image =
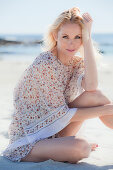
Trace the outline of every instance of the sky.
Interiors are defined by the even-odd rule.
[[[91,16],[93,20],[92,31],[92,33],[113,33],[113,0],[0,0],[0,34],[42,34],[46,32],[49,25],[52,24],[59,14],[68,9],[74,7],[79,7],[81,13],[88,12]]]

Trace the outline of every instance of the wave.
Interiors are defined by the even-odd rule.
[[[0,37],[0,45],[13,45],[11,44],[16,45],[20,45],[18,44],[23,45],[32,45],[37,44],[41,44],[44,42],[42,40],[32,41],[26,41],[22,40],[24,41],[14,40],[8,40],[5,38],[6,39],[1,39]]]

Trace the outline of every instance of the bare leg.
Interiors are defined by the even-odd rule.
[[[83,121],[75,121],[77,122],[72,122],[68,125],[62,130],[59,132],[58,133],[58,137],[71,136],[77,135],[76,134],[79,130],[81,127],[83,123]]]
[[[113,115],[113,104],[106,104],[108,105],[94,107],[88,108],[78,108],[75,114],[70,121],[70,122],[81,121],[88,119],[96,118],[97,117],[107,115]],[[112,122],[112,129],[113,127],[113,120]]]
[[[69,103],[68,107],[69,106],[70,108],[79,107],[77,108],[85,107],[89,107],[94,105],[97,106],[95,105],[100,105],[100,103],[96,100],[98,92],[97,90],[97,93],[87,92],[86,91],[84,92],[73,101],[74,102]],[[72,122],[63,129],[58,133],[59,137],[68,136],[76,135],[77,131],[78,132],[82,125],[84,121],[75,121],[73,122]]]
[[[86,92],[86,91],[79,96],[72,102],[69,105],[69,107],[78,107],[80,110],[80,107],[87,107],[91,108],[89,110],[90,110],[94,109],[94,105],[95,106],[104,106],[102,107],[98,108],[101,110],[102,108],[103,114],[98,114],[93,117],[87,117],[88,115],[83,119],[95,118],[95,116],[100,118],[101,121],[108,127],[113,129],[113,115],[112,115],[110,110],[108,109],[109,110],[103,110],[105,107],[105,109],[109,107],[107,106],[104,107],[105,104],[106,105],[113,105],[112,101],[111,101],[99,90],[92,92]],[[110,108],[113,106],[109,106]],[[86,110],[87,112],[87,109],[85,109]],[[106,111],[106,113],[104,112]]]
[[[112,101],[111,101],[99,90],[94,90],[96,91],[88,92],[90,91],[85,91],[75,99],[75,100],[68,104],[69,107],[72,108],[76,107],[80,108],[83,107],[87,107],[102,106],[103,105],[112,103]]]
[[[76,163],[80,160],[84,158],[88,158],[91,151],[91,147],[87,141],[83,139],[77,138],[74,136],[68,136],[66,137],[57,138],[51,139],[45,139],[37,142],[30,152],[27,156],[21,159],[22,162],[41,162],[50,159],[52,159],[56,161],[60,161],[62,162],[66,161],[72,163]]]
[[[101,106],[106,104],[110,104],[112,102],[99,90],[97,90],[93,92],[86,92],[86,91],[84,92],[79,96],[71,103],[69,105],[70,108],[76,107],[80,108],[83,107],[81,108],[87,107],[85,108],[89,107],[87,108],[94,106]],[[72,122],[63,129],[58,133],[59,135],[59,137],[68,136],[76,135],[77,131],[78,132],[82,125],[84,121],[76,121]],[[113,119],[113,115],[104,115],[106,116],[101,116],[99,117],[102,122],[108,127],[111,128],[113,127],[113,122],[112,124]]]
[[[73,122],[68,125],[62,130],[58,133],[58,137],[71,136],[77,135],[76,134],[79,130],[82,125],[83,122],[79,121],[81,122],[77,121],[75,122]],[[95,148],[98,146],[97,143],[89,143],[89,144],[91,147],[91,151],[95,151]]]
[[[110,128],[113,129],[113,115],[107,115],[103,116],[99,117],[99,118],[104,124],[105,125]]]
[[[93,118],[103,115],[112,116],[113,118],[113,104],[109,104],[107,105],[94,107],[88,108],[78,108],[77,112],[75,114],[70,121],[69,125],[68,125],[58,133],[59,137],[68,136],[76,135],[76,134],[82,125],[83,121],[87,119]],[[113,129],[113,121],[111,118],[111,124],[110,128]]]

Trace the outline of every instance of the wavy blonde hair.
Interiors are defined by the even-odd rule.
[[[54,38],[53,33],[56,33],[57,34],[60,29],[61,26],[67,23],[75,23],[80,25],[80,26],[82,30],[84,26],[83,21],[83,19],[80,13],[80,9],[78,7],[74,7],[74,8],[69,9],[63,12],[57,17],[53,23],[48,26],[48,29],[43,38],[43,44],[42,51],[50,51],[54,49],[57,45],[57,43],[55,39]],[[100,55],[97,43],[92,40],[93,42],[94,49],[95,53],[96,61],[102,56]],[[78,51],[79,53],[80,51],[81,56],[84,57],[84,51],[83,46],[82,44]]]

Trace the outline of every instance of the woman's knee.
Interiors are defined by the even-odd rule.
[[[74,145],[72,149],[73,159],[70,160],[70,163],[75,163],[84,158],[85,158],[89,157],[91,150],[91,148],[87,141],[83,139],[78,138],[74,137],[76,138],[72,140],[76,140],[75,141]]]
[[[51,159],[58,161],[67,161],[71,163],[76,163],[80,160],[86,157],[88,157],[89,153],[87,147],[89,147],[86,141],[83,139],[76,138],[75,136],[67,136],[69,137],[64,137],[52,139],[46,139],[41,141],[37,143],[36,144],[34,148],[31,151],[26,157],[22,159],[22,161],[29,162],[31,161],[36,162],[41,162],[46,160]]]
[[[80,108],[81,107],[86,107],[101,106],[106,104],[110,104],[112,102],[101,92],[102,91],[98,89],[94,91],[85,91],[73,101],[67,105],[71,108],[76,107]]]
[[[111,102],[111,100],[106,97],[104,93],[103,95],[103,92],[100,90],[98,89],[92,92],[90,92],[90,93],[92,97],[91,99],[95,101],[93,102],[95,102],[99,105],[101,105],[110,104]]]

